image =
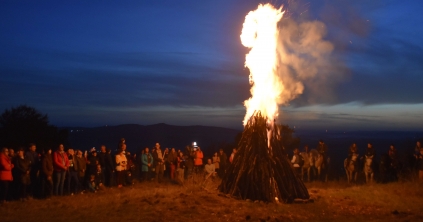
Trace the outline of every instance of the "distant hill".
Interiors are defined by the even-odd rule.
[[[130,124],[114,126],[107,126],[91,128],[77,127],[65,127],[69,132],[69,141],[72,148],[86,150],[93,147],[99,148],[102,144],[115,151],[121,138],[125,138],[128,150],[134,152],[138,152],[143,148],[147,147],[152,148],[156,142],[160,143],[162,148],[171,147],[182,150],[185,146],[190,144],[195,141],[206,153],[210,153],[214,151],[223,144],[234,143],[236,135],[241,131],[221,127],[201,126],[176,126],[162,123],[158,124],[143,126],[145,125]]]

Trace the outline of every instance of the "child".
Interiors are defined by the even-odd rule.
[[[94,175],[90,175],[90,178],[88,182],[88,190],[94,193],[96,193],[98,188],[97,186],[95,177],[97,176]]]
[[[99,163],[97,166],[95,177],[95,182],[97,186],[97,190],[99,189],[103,189],[103,187],[105,179],[104,173],[101,168],[101,166]]]

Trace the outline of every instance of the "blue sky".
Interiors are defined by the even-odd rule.
[[[48,113],[51,123],[60,126],[90,126],[113,125],[129,123],[144,124],[165,123],[179,125],[208,125],[241,128],[245,110],[241,103],[249,97],[248,71],[244,67],[244,57],[247,50],[241,45],[239,37],[245,15],[256,8],[261,1],[246,0],[182,1],[117,1],[113,2],[87,1],[0,1],[0,110],[23,104],[33,106],[44,113]],[[286,107],[281,107],[281,121],[299,129],[336,129],[345,130],[368,129],[403,130],[423,130],[423,15],[423,3],[419,1],[338,1],[332,0],[300,1],[270,1],[277,6],[285,5],[285,18],[298,22],[317,21],[323,22],[327,30],[326,40],[331,42],[335,48],[332,55],[342,68],[327,77],[321,85],[327,93],[321,94],[309,89],[313,88],[313,83],[307,83],[305,93]]]

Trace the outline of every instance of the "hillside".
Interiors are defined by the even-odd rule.
[[[161,143],[162,148],[169,147],[174,147],[177,149],[181,149],[195,141],[200,146],[205,150],[211,152],[217,147],[222,144],[233,143],[236,136],[240,131],[221,127],[201,126],[178,126],[162,124],[149,125],[145,126],[141,125],[132,124],[113,126],[107,126],[91,128],[71,127],[66,127],[69,131],[69,139],[71,147],[84,150],[93,147],[99,147],[102,143],[113,150],[117,149],[118,144],[121,138],[125,138],[129,151],[138,151],[142,148],[151,147],[157,142]]]

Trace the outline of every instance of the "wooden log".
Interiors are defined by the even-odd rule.
[[[303,182],[296,176],[283,148],[281,141],[280,129],[275,127],[271,133],[270,144],[268,148],[267,125],[267,121],[258,111],[250,118],[245,127],[238,145],[238,151],[233,161],[226,170],[218,189],[223,193],[238,197],[244,199],[257,200],[270,202],[282,200],[287,203],[292,202],[296,199],[309,199],[309,194]]]

